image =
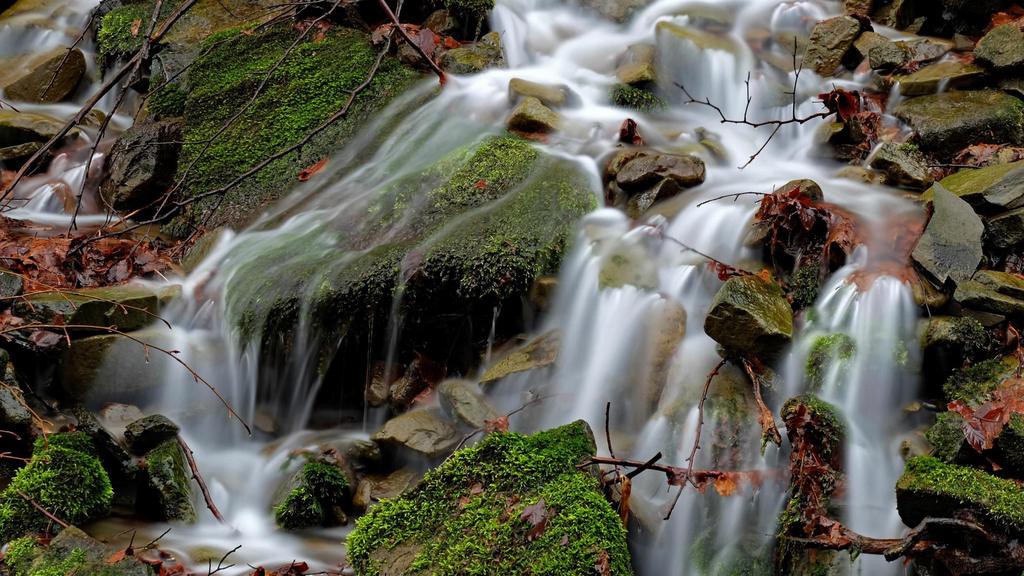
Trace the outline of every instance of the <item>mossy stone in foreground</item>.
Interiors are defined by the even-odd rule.
[[[0,565],[0,573],[16,576],[154,576],[154,571],[150,566],[133,556],[127,556],[115,562],[110,558],[115,551],[74,527],[63,529],[45,548],[33,538],[21,538],[11,543]],[[7,568],[8,572],[3,572],[3,566]]]
[[[896,486],[898,511],[905,524],[911,527],[917,526],[926,516],[948,517],[960,508],[977,513],[1003,528],[1015,533],[1024,532],[1024,490],[1016,482],[997,477],[978,469],[945,463],[931,456],[920,456],[909,460],[902,476]]]
[[[194,522],[197,518],[191,495],[191,483],[185,456],[182,448],[176,439],[168,439],[145,454],[146,466],[146,481],[143,493],[140,497],[140,503],[145,503],[147,513],[162,520]]]
[[[1012,375],[1018,364],[1016,358],[1011,355],[1003,358],[989,359],[954,371],[943,386],[943,391],[948,401],[961,401],[973,406],[985,401],[990,393],[1008,377]]]
[[[348,537],[348,558],[357,573],[366,576],[389,574],[430,574],[437,576],[469,574],[499,574],[569,576],[593,574],[595,565],[606,556],[611,575],[632,574],[625,530],[617,515],[599,491],[597,479],[576,469],[577,463],[595,452],[593,434],[582,420],[566,426],[528,436],[512,433],[494,433],[473,447],[458,452],[438,468],[428,473],[420,484],[410,492],[394,500],[384,500],[358,521],[356,530]],[[528,506],[546,519],[546,528],[539,530],[521,515]]]
[[[283,500],[276,505],[273,511],[277,525],[288,530],[331,525],[333,518],[328,513],[334,507],[339,506],[344,502],[350,491],[349,482],[340,468],[332,464],[316,460],[306,462],[292,480],[292,487]]]
[[[77,524],[97,519],[109,511],[113,493],[109,478],[95,454],[92,442],[84,433],[76,432],[49,435],[36,441],[31,461],[17,472],[10,484],[0,495],[0,543],[43,530],[51,523],[22,497],[19,492],[66,522]]]
[[[220,134],[222,126],[252,100],[257,88],[296,39],[296,32],[289,23],[266,28],[232,29],[210,36],[189,72],[191,89],[184,104],[184,143],[177,180],[185,179],[184,196],[192,197],[225,185],[276,153],[296,143],[347,103],[351,91],[364,82],[378,56],[364,32],[338,27],[298,44],[270,77],[264,89],[227,130]],[[222,197],[211,197],[196,203],[170,227],[173,233],[187,233],[190,225],[204,224],[210,228],[225,224],[235,226],[245,224],[266,205],[284,194],[297,180],[297,173],[343,147],[367,119],[419,79],[419,74],[386,57],[371,83],[355,100],[346,117],[325,130],[300,150],[275,161]]]
[[[894,114],[911,125],[917,134],[919,143],[923,150],[944,154],[952,154],[975,142],[979,134],[985,134],[988,143],[1024,145],[1024,102],[1008,94],[993,90],[953,91],[911,98],[896,107]]]
[[[793,312],[780,287],[756,275],[731,277],[720,289],[710,307],[704,328],[708,335],[728,350],[744,354],[754,354],[762,358],[770,358],[780,352],[791,339],[793,331]]]

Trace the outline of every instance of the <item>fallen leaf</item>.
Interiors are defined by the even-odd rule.
[[[532,541],[537,539],[545,532],[550,515],[549,510],[545,507],[545,502],[542,497],[537,503],[527,506],[520,515],[520,520],[526,521],[531,527],[526,534],[527,541]]]
[[[139,34],[142,22],[141,18],[133,20],[130,31],[132,37],[137,37]]]
[[[316,163],[302,170],[298,175],[298,180],[301,182],[305,182],[311,179],[316,174],[323,170],[323,168],[327,165],[328,159],[324,158]]]

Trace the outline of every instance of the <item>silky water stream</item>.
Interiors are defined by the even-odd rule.
[[[154,357],[146,372],[159,386],[136,399],[145,412],[161,412],[180,422],[228,525],[218,524],[200,503],[198,524],[175,527],[160,543],[188,560],[242,546],[232,558],[241,574],[245,564],[276,565],[302,559],[324,569],[338,564],[345,528],[290,534],[276,529],[270,511],[275,490],[297,465],[291,456],[297,449],[365,440],[379,424],[380,415],[355,405],[343,412],[360,415],[352,425],[312,431],[309,419],[344,421],[344,414],[322,415],[312,401],[321,389],[334,385],[323,376],[314,353],[324,343],[311,318],[317,278],[307,281],[289,361],[268,373],[256,346],[237,331],[237,288],[255,277],[287,274],[290,246],[340,262],[359,256],[339,251],[333,228],[368,205],[381,191],[430,166],[452,150],[501,130],[511,106],[507,86],[512,77],[567,85],[580,103],[563,111],[564,129],[541,148],[575,162],[592,175],[594,194],[601,198],[599,162],[614,148],[621,122],[632,117],[651,146],[676,149],[714,134],[729,159],[708,165],[707,182],[675,199],[644,222],[632,222],[616,209],[599,209],[581,221],[573,249],[563,264],[555,300],[536,332],[560,331],[562,346],[556,366],[510,377],[492,391],[499,409],[513,410],[532,398],[545,398],[512,422],[516,430],[541,429],[583,417],[595,430],[604,428],[606,403],[612,402],[609,426],[617,456],[645,459],[660,451],[668,462],[684,464],[694,440],[701,388],[719,359],[715,343],[703,332],[704,315],[722,280],[691,247],[722,262],[742,266],[759,256],[744,243],[758,198],[747,196],[708,201],[734,193],[769,192],[793,179],[811,178],[820,184],[828,201],[844,208],[883,238],[889,228],[923,216],[896,192],[835,176],[841,166],[823,158],[814,136],[816,123],[786,126],[746,169],[736,168],[759,149],[768,131],[721,123],[714,109],[685,103],[679,82],[697,99],[709,98],[731,117],[744,115],[748,72],[753,118],[787,118],[792,97],[799,115],[821,110],[814,98],[827,84],[807,71],[799,76],[795,98],[786,94],[795,76],[765,63],[791,60],[793,47],[781,39],[807,35],[814,22],[840,11],[839,2],[748,0],[708,4],[674,0],[658,0],[620,26],[558,1],[498,0],[490,26],[502,34],[508,68],[452,79],[436,97],[426,98],[436,87],[426,83],[391,105],[318,176],[278,204],[249,229],[221,234],[205,259],[186,277],[172,280],[182,291],[163,313],[173,329],[156,324],[140,336],[174,351],[215,387],[246,420],[270,422],[253,439],[225,415],[217,400],[176,363]],[[900,471],[899,440],[911,427],[901,409],[915,392],[917,310],[907,284],[871,270],[890,248],[881,243],[860,248],[829,280],[777,368],[778,387],[770,397],[775,414],[786,397],[812,389],[841,409],[851,427],[846,449],[847,488],[838,505],[851,528],[879,538],[900,534],[893,487]],[[743,486],[731,497],[685,490],[668,522],[660,518],[675,495],[658,475],[638,476],[632,502],[643,532],[633,543],[638,574],[717,574],[757,557],[771,543],[785,498],[785,479],[768,474],[759,487]],[[770,446],[762,452],[756,417],[735,421],[752,400],[744,375],[730,366],[714,381],[704,434],[724,438],[725,450],[704,442],[695,466],[768,471],[786,467],[786,453]],[[670,108],[649,117],[608,103],[618,56],[641,41],[657,45],[660,89]],[[804,369],[819,339],[838,335],[849,341],[849,352],[812,386]],[[705,25],[708,10],[719,16],[706,31],[720,41],[703,46],[672,29]],[[901,567],[864,559],[849,565],[856,574],[899,574]],[[52,200],[29,200],[26,218],[40,220],[61,213]],[[660,325],[685,323],[685,335],[669,350],[657,336]],[[399,317],[382,327],[392,345],[402,337]],[[281,264],[251,266],[261,255],[280,253]],[[112,536],[124,525],[109,521],[95,529]],[[71,160],[62,170],[65,181],[78,177]],[[376,136],[397,122],[400,127],[381,143]],[[112,354],[105,368],[112,374],[123,369]],[[146,526],[146,533],[159,534],[165,526]]]

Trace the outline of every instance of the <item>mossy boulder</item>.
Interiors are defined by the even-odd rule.
[[[710,306],[704,327],[706,333],[727,350],[745,355],[752,354],[765,358],[775,357],[789,342],[793,333],[793,312],[780,287],[756,275],[745,275],[729,279],[721,288]]]
[[[964,88],[975,84],[981,80],[985,73],[984,69],[976,65],[962,62],[958,60],[935,62],[912,73],[893,77],[892,81],[899,84],[899,93],[904,96],[919,96],[937,93],[940,87],[947,89]]]
[[[1024,246],[1024,206],[1004,213],[986,220],[986,245],[994,248],[1004,250]]]
[[[1014,414],[1010,418],[994,442],[994,447],[1000,462],[1008,471],[1018,478],[1024,477],[1024,415]]]
[[[872,154],[868,161],[871,168],[884,172],[886,176],[886,183],[895,186],[903,187],[914,190],[920,190],[927,187],[934,181],[927,160],[916,146],[907,144],[897,144],[888,142],[880,145]]]
[[[47,292],[30,295],[18,301],[14,308],[15,314],[35,322],[50,324],[57,322],[70,326],[72,331],[77,326],[107,327],[115,326],[122,331],[136,330],[155,322],[159,311],[160,299],[157,293],[145,287],[130,285],[105,288],[82,289],[71,292]]]
[[[915,130],[919,144],[923,150],[944,154],[952,154],[975,142],[978,134],[986,134],[986,140],[993,143],[1024,144],[1024,102],[1008,94],[993,90],[951,91],[908,99],[895,108],[894,114],[909,124]]]
[[[108,512],[113,495],[110,479],[95,454],[92,442],[84,433],[61,433],[40,438],[36,441],[31,460],[17,472],[10,484],[0,495],[0,543],[45,530],[50,522],[19,494],[23,494],[46,510],[67,522],[77,524],[97,519]]]
[[[947,411],[939,414],[934,424],[926,431],[925,436],[931,447],[931,456],[948,463],[963,463],[970,460],[972,449],[966,442],[963,427],[964,421],[962,416],[955,412]]]
[[[352,490],[350,483],[342,469],[334,463],[319,459],[309,459],[292,478],[284,495],[275,505],[273,511],[277,525],[284,529],[291,530],[321,526],[331,526],[348,521],[341,507],[350,500]]]
[[[143,513],[156,519],[170,521],[193,522],[197,519],[196,511],[192,502],[191,476],[182,447],[176,439],[168,439],[145,454],[144,478],[138,501]]]
[[[22,538],[11,542],[0,566],[5,564],[11,576],[154,576],[154,571],[150,566],[134,556],[126,556],[116,561],[112,561],[115,550],[90,537],[76,527],[70,527],[63,530],[46,546],[41,545],[35,538]]]
[[[641,112],[649,113],[664,110],[667,106],[666,102],[650,89],[627,85],[628,84],[616,84],[612,89],[610,95],[610,99],[612,103],[618,106]]]
[[[165,416],[157,414],[139,419],[128,424],[124,432],[125,443],[128,449],[136,454],[144,454],[165,441],[175,439],[179,432],[179,427]]]
[[[295,31],[288,23],[268,27],[231,29],[212,35],[202,43],[202,50],[189,71],[189,90],[184,104],[183,125],[184,142],[176,180],[181,182],[181,199],[189,199],[227,184],[273,155],[296,143],[345,105],[350,91],[364,82],[377,57],[377,49],[371,45],[368,34],[347,28],[334,28],[321,35],[311,35],[295,47],[269,78],[262,92],[252,101],[258,87],[295,39]],[[199,224],[211,228],[223,225],[242,226],[272,201],[280,197],[296,182],[299,172],[344,146],[371,116],[412,85],[420,76],[391,57],[385,59],[368,87],[355,100],[346,117],[331,125],[298,151],[279,158],[225,194],[199,200],[173,222],[169,231],[183,235]],[[226,121],[238,115],[230,128],[220,133]]]
[[[1007,23],[992,29],[978,42],[974,53],[977,61],[997,72],[1008,72],[1024,68],[1024,32],[1018,23]]]
[[[989,213],[995,211],[1013,209],[1024,206],[1024,160],[1005,164],[1000,164],[974,169],[963,170],[945,178],[922,195],[923,201],[932,199],[939,185],[971,204],[978,212]]]
[[[598,488],[598,480],[575,467],[596,450],[592,433],[584,421],[528,436],[512,433],[494,433],[473,447],[458,452],[439,467],[429,472],[418,486],[397,499],[383,501],[357,522],[357,528],[348,538],[348,560],[358,573],[367,576],[390,574],[432,574],[439,576],[473,573],[591,575],[596,564],[606,562],[610,575],[632,574],[624,526]]]
[[[501,43],[501,35],[497,32],[491,32],[482,37],[478,42],[446,51],[441,59],[440,64],[445,70],[453,74],[474,74],[490,68],[502,67],[505,63]]]
[[[791,423],[807,422],[803,427],[804,439],[817,449],[823,457],[838,461],[846,435],[846,424],[840,411],[834,406],[822,400],[813,394],[804,394],[787,400],[780,411],[780,416],[789,429]],[[791,442],[794,430],[787,430],[791,435]]]
[[[947,402],[960,401],[970,405],[980,404],[986,400],[988,394],[1014,373],[1019,364],[1013,355],[1002,358],[989,359],[954,371],[943,385],[943,392]]]
[[[1008,316],[1019,316],[1024,315],[1024,279],[1013,274],[989,270],[982,270],[974,274],[969,281],[959,284],[953,298],[962,305],[970,308]]]
[[[397,178],[374,193],[364,211],[352,210],[333,222],[275,238],[276,245],[267,248],[233,274],[227,285],[228,316],[246,338],[261,337],[267,358],[290,350],[280,335],[294,329],[303,314],[309,314],[311,329],[327,335],[324,341],[335,342],[343,331],[349,335],[345,344],[355,346],[356,338],[385,332],[370,325],[384,326],[394,310],[403,318],[403,346],[429,357],[451,358],[452,341],[440,342],[437,333],[465,335],[467,350],[487,340],[495,306],[517,309],[535,280],[557,270],[577,220],[596,206],[588,174],[570,161],[543,154],[524,139],[497,135],[457,149],[436,163]],[[504,337],[522,327],[498,322],[497,331]],[[467,319],[472,319],[473,333],[466,333]],[[362,376],[358,377],[360,396],[364,385]],[[366,348],[357,354],[365,361]]]
[[[970,511],[1012,533],[1024,533],[1024,490],[1016,482],[994,476],[978,469],[943,462],[935,457],[920,456],[908,460],[903,474],[896,485],[897,503],[899,514],[907,526],[914,527],[927,517],[949,517],[959,510]]]

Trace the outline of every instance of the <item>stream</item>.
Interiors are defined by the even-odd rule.
[[[458,147],[502,131],[512,103],[506,89],[512,77],[567,86],[578,104],[562,111],[563,130],[537,146],[580,165],[591,175],[593,193],[603,200],[600,163],[615,148],[622,121],[632,117],[649,145],[671,151],[711,136],[728,157],[708,164],[705,183],[660,206],[643,222],[633,222],[617,209],[601,208],[582,219],[547,315],[534,322],[534,334],[561,333],[561,352],[555,367],[518,374],[489,389],[490,400],[505,413],[533,399],[544,398],[511,422],[515,431],[539,430],[581,419],[604,431],[606,406],[611,403],[608,425],[617,456],[643,460],[660,451],[668,462],[684,465],[696,434],[701,389],[720,356],[703,329],[705,314],[722,281],[700,253],[739,267],[759,257],[746,241],[758,196],[796,179],[814,179],[828,201],[850,212],[880,241],[860,247],[827,281],[775,369],[778,375],[769,406],[777,415],[784,399],[811,390],[841,409],[849,427],[845,449],[846,489],[835,504],[849,528],[874,537],[899,537],[903,532],[892,489],[904,466],[899,449],[916,422],[903,408],[915,398],[920,362],[916,332],[919,313],[909,285],[872,267],[892,255],[884,240],[893,227],[924,220],[921,208],[890,189],[838,176],[841,165],[819,151],[819,122],[785,126],[746,168],[739,167],[762,146],[771,129],[720,123],[716,110],[686,102],[680,83],[698,100],[709,99],[729,117],[744,117],[749,83],[751,120],[781,119],[820,112],[817,95],[833,86],[811,72],[783,72],[750,47],[750,34],[768,29],[774,37],[806,36],[816,21],[842,12],[838,1],[735,0],[711,3],[656,0],[623,24],[614,24],[561,0],[498,0],[489,25],[502,36],[507,68],[451,78],[440,92],[432,78],[392,103],[325,170],[273,206],[249,229],[220,233],[206,256],[187,276],[166,279],[182,292],[162,313],[172,328],[157,323],[138,335],[171,349],[215,387],[246,421],[266,423],[251,438],[190,375],[168,359],[153,358],[145,372],[152,383],[136,402],[145,413],[162,413],[179,423],[227,523],[222,525],[201,505],[196,525],[174,525],[160,545],[197,564],[241,544],[226,575],[247,573],[246,565],[277,565],[304,559],[316,570],[336,567],[347,527],[291,533],[277,530],[270,510],[279,486],[297,467],[296,450],[368,440],[384,421],[384,411],[357,405],[326,411],[314,403],[318,393],[338,384],[319,369],[314,353],[324,336],[306,319],[288,364],[266,374],[257,349],[234,329],[238,286],[255,276],[282,274],[290,256],[283,253],[281,268],[250,266],[256,257],[302,243],[308,253],[338,254],[332,229],[390,185],[430,166]],[[631,542],[637,574],[726,574],[739,559],[771,544],[786,497],[787,481],[769,476],[758,486],[741,485],[732,496],[684,491],[669,521],[661,518],[677,492],[654,474],[636,478],[632,508],[645,533]],[[67,193],[82,186],[87,150],[78,144],[17,190],[24,205],[6,216],[57,229],[69,225]],[[69,43],[95,2],[45,2],[0,24],[0,59],[13,59],[26,44],[34,51]],[[659,89],[670,107],[655,115],[618,108],[607,101],[619,54],[637,42],[657,45]],[[728,451],[700,449],[694,467],[766,471],[785,467],[789,455],[771,444],[761,450],[760,430],[754,425],[735,428],[714,410],[703,434],[737,434]],[[849,338],[851,353],[810,390],[805,367],[817,339],[837,333]],[[139,528],[136,542],[151,539],[168,528],[111,518],[92,527],[93,534],[119,541],[130,526]],[[651,333],[659,321],[685,317],[685,335],[667,356]],[[905,573],[901,564],[863,556],[850,565],[850,574],[881,575]],[[707,48],[671,31],[673,25],[704,26],[726,42]],[[610,260],[625,258],[638,281],[609,285],[604,275]],[[67,117],[89,94],[85,86],[71,103],[38,106],[41,112]],[[641,386],[659,354],[669,377],[664,387]],[[87,202],[78,226],[103,223],[104,210]],[[382,327],[393,346],[403,338],[401,317]],[[717,381],[723,391],[746,376],[730,366]],[[313,279],[299,318],[308,317],[317,282]],[[117,116],[111,134],[131,125],[131,117]],[[400,127],[380,142],[376,134],[397,121]],[[770,55],[777,63],[793,56],[777,49]],[[91,40],[83,42],[94,75]],[[93,167],[101,166],[105,146],[99,146]],[[47,18],[49,26],[32,25],[32,18]],[[871,281],[864,287],[852,278],[867,275]],[[116,372],[116,353],[105,368]],[[602,434],[598,451],[608,453]],[[893,38],[901,33],[875,28]]]

